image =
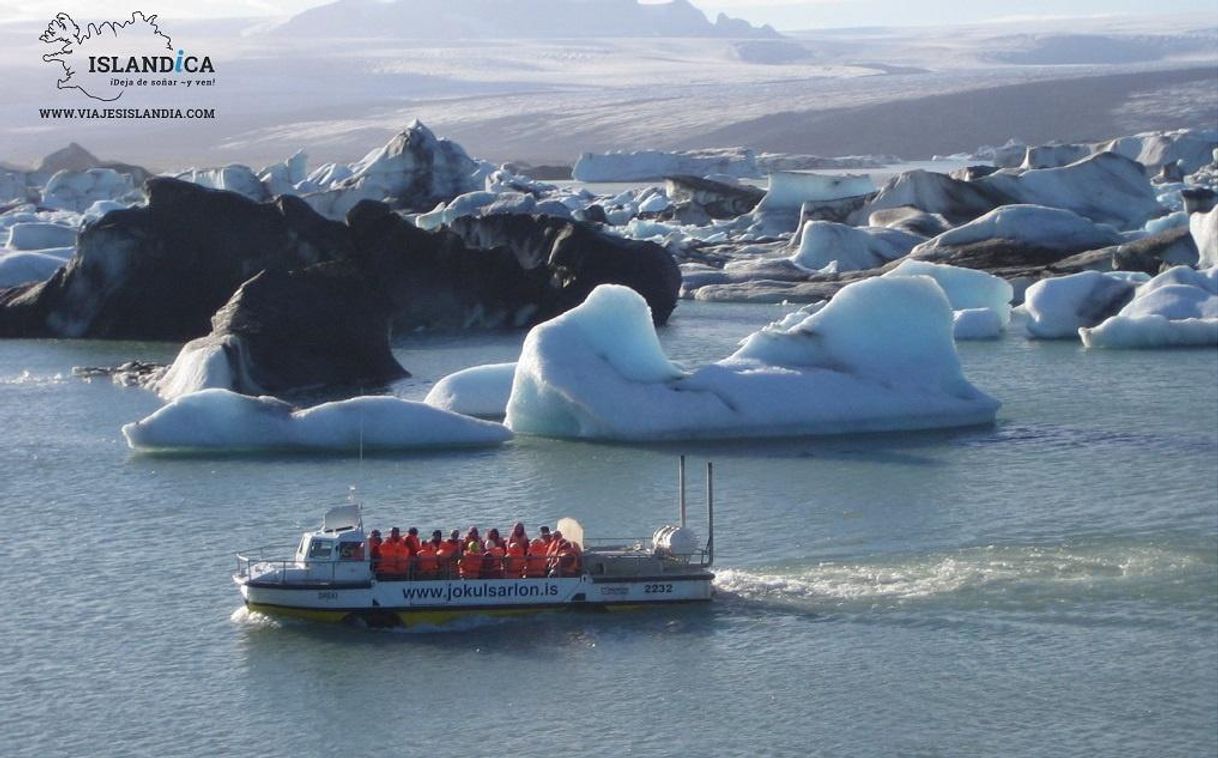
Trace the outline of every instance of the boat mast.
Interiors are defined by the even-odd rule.
[[[679,526],[685,529],[687,520],[686,513],[686,498],[685,475],[685,456],[681,455],[679,458],[678,475],[678,500]]]
[[[708,537],[706,545],[707,559],[707,566],[713,565],[714,552],[713,531],[714,527],[713,508],[713,501],[714,497],[713,488],[713,463],[708,461],[706,465],[706,489],[707,511]]]

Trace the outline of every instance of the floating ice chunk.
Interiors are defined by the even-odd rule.
[[[1027,170],[1021,173],[997,172],[978,180],[976,184],[998,192],[1015,202],[1067,209],[1098,223],[1110,224],[1121,229],[1138,228],[1160,211],[1154,191],[1142,165],[1114,153],[1103,152],[1063,167]]]
[[[966,224],[952,229],[914,248],[911,254],[915,257],[929,256],[941,249],[963,246],[995,239],[1014,241],[1030,247],[1071,252],[1100,248],[1123,243],[1124,239],[1116,229],[1106,225],[1094,223],[1068,210],[1034,205],[1009,205],[1000,207]]]
[[[1190,233],[1193,238],[1198,250],[1198,268],[1205,268],[1218,266],[1218,204],[1205,213],[1191,213],[1188,218]]]
[[[502,418],[505,414],[512,387],[516,363],[499,363],[471,367],[446,376],[435,385],[423,401],[431,406],[465,415],[486,418]]]
[[[1119,313],[1093,328],[1080,328],[1078,332],[1085,346],[1112,348],[1153,348],[1157,347],[1218,345],[1218,266],[1199,272],[1184,266],[1178,266],[1161,273],[1139,288],[1134,297]]]
[[[123,426],[122,432],[131,448],[145,451],[290,449],[355,451],[361,448],[374,449],[498,445],[512,436],[502,425],[474,419],[419,403],[388,397],[359,397],[296,411],[288,404],[270,397],[253,398],[218,388],[181,396],[143,420]]]
[[[176,175],[176,178],[209,188],[235,192],[256,201],[262,201],[268,199],[268,192],[252,169],[247,166],[239,164],[231,164],[220,168],[202,169],[193,168]]]
[[[67,261],[63,258],[49,254],[45,251],[16,251],[8,253],[0,253],[0,289],[28,283],[45,281]]]
[[[761,175],[753,151],[747,148],[732,148],[669,152],[650,150],[632,152],[618,151],[603,153],[583,153],[571,171],[574,180],[584,182],[614,182],[658,180],[670,176],[685,175],[702,176],[710,174],[719,174],[737,177],[757,177]]]
[[[643,299],[628,289],[607,285],[597,288],[583,305],[534,328],[528,335],[518,363],[506,415],[508,426],[517,432],[547,436],[620,439],[780,436],[945,427],[992,422],[999,403],[971,386],[963,376],[953,342],[951,308],[941,288],[925,277],[862,280],[843,288],[828,305],[793,315],[748,337],[733,356],[684,376],[661,352]]]
[[[968,308],[954,311],[953,316],[953,336],[957,340],[994,339],[999,338],[1007,325],[1000,313],[990,308]]]
[[[813,220],[805,223],[799,238],[799,249],[790,259],[796,266],[809,271],[823,271],[831,264],[836,264],[834,271],[853,271],[875,268],[905,255],[925,238],[899,230],[877,227],[854,227],[834,222]]]
[[[81,171],[59,171],[49,179],[42,193],[42,206],[81,212],[97,201],[116,199],[133,191],[134,187],[131,176],[111,169],[94,168]]]
[[[1119,310],[1134,295],[1135,283],[1107,272],[1085,271],[1076,274],[1041,280],[1029,286],[1025,294],[1024,309],[1028,317],[1026,326],[1029,336],[1042,339],[1074,338],[1078,333],[1079,328],[1093,326]]]
[[[1144,231],[1149,235],[1154,235],[1162,233],[1178,227],[1185,227],[1189,226],[1189,215],[1182,211],[1177,211],[1170,214],[1150,220],[1144,225]]]
[[[870,175],[831,175],[797,172],[776,172],[770,175],[768,191],[758,204],[756,210],[761,213],[780,210],[798,211],[805,202],[820,202],[869,194],[877,191]]]
[[[19,250],[39,250],[49,248],[57,248],[75,245],[77,233],[76,228],[54,223],[40,222],[23,222],[13,224],[9,229],[8,241],[7,246],[12,249]]]
[[[638,207],[640,213],[660,213],[667,209],[671,206],[671,202],[665,194],[661,193],[657,193],[650,196],[641,202]]]
[[[1013,289],[1010,283],[1000,277],[981,271],[911,259],[906,259],[893,269],[885,273],[883,277],[928,276],[936,281],[946,294],[954,310],[989,309],[995,314],[1004,328],[1010,321],[1010,303],[1013,298]],[[978,318],[973,316],[968,319]]]
[[[186,343],[165,373],[148,386],[164,399],[169,400],[208,389],[236,390],[256,386],[248,377],[235,376],[234,363],[239,367],[248,364],[235,355],[243,349],[241,340],[231,336],[227,336],[218,342],[197,340]]]

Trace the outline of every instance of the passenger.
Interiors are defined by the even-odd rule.
[[[547,567],[548,559],[546,553],[547,549],[547,545],[540,536],[533,540],[529,547],[528,553],[525,562],[525,569],[524,576],[530,578],[538,578],[547,576]]]
[[[382,560],[381,564],[383,573],[395,576],[400,576],[406,574],[409,564],[409,553],[405,543],[401,536],[399,528],[395,526],[391,530],[389,538],[385,540],[381,547]]]
[[[478,528],[475,526],[471,526],[464,537],[461,542],[463,548],[468,549],[469,542],[476,542],[480,553],[481,553],[484,548],[484,544],[479,534]]]
[[[508,544],[504,567],[505,576],[509,578],[520,578],[526,576],[526,565],[527,543],[517,539],[512,539]]]
[[[498,544],[492,542],[488,533],[488,538],[484,558],[482,578],[504,578],[505,572],[504,562],[505,554],[505,549]]]
[[[552,542],[552,536],[550,530],[548,526],[543,525],[539,527],[540,539],[544,541],[547,546]]]
[[[487,549],[493,546],[506,550],[506,543],[502,538],[497,528],[493,528],[488,531],[484,546]]]
[[[560,576],[579,576],[582,571],[582,553],[577,543],[563,539],[557,554],[557,558],[559,569]]]
[[[513,540],[518,541],[527,547],[529,541],[523,523],[518,521],[514,524],[511,532],[507,540],[509,546]]]
[[[549,571],[549,575],[556,576],[562,576],[559,563],[559,552],[563,547],[565,540],[560,531],[556,530],[552,533],[552,538],[547,547],[547,566]]]
[[[457,537],[457,531],[453,530],[449,539],[443,540],[436,552],[439,571],[444,577],[451,577],[455,571],[456,562],[460,554],[460,546]]]
[[[420,540],[418,534],[418,530],[415,526],[408,529],[407,535],[404,539],[405,543],[409,550],[412,557],[418,553],[420,545]]]
[[[443,542],[444,542],[442,532],[441,530],[437,529],[432,532],[431,538],[427,542],[432,545],[433,550],[438,550]]]
[[[464,552],[458,562],[461,579],[480,579],[484,558],[481,544],[477,539],[472,539],[467,542]]]
[[[439,561],[437,555],[437,549],[433,541],[430,540],[421,544],[418,553],[415,558],[416,564],[416,577],[420,579],[434,579],[438,575],[439,569]]]

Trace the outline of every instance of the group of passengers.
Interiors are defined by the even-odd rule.
[[[471,526],[463,537],[454,529],[445,540],[441,530],[433,530],[430,540],[420,541],[418,529],[411,526],[403,536],[397,526],[391,529],[388,537],[383,539],[379,530],[372,530],[368,540],[374,570],[378,577],[430,579],[458,576],[463,579],[537,578],[551,576],[578,576],[582,569],[582,550],[578,543],[565,539],[560,531],[541,525],[538,538],[529,539],[521,522],[517,522],[506,539],[502,538],[498,529],[491,528],[483,539],[476,526]]]

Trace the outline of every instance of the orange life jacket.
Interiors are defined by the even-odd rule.
[[[495,545],[488,547],[484,555],[483,578],[504,578],[504,560],[505,552],[503,548]]]
[[[547,544],[540,538],[535,538],[530,545],[527,557],[525,560],[525,570],[524,575],[527,577],[545,577],[547,574],[547,558],[546,554]]]
[[[417,555],[421,546],[420,541],[417,535],[411,535],[409,534],[404,537],[404,542],[411,556]]]
[[[416,557],[417,564],[416,566],[418,573],[422,576],[433,577],[437,572],[439,567],[439,563],[437,559],[437,552],[432,543],[428,542],[422,544]]]
[[[519,578],[524,576],[526,561],[526,546],[520,542],[516,541],[512,541],[508,546],[506,553],[506,558],[504,566],[505,575],[510,578]]]
[[[482,570],[483,560],[483,555],[479,551],[471,549],[466,551],[458,561],[460,576],[463,579],[475,579],[480,578]]]
[[[381,545],[381,556],[380,571],[385,574],[400,575],[407,573],[409,562],[409,553],[403,540],[390,538]]]

